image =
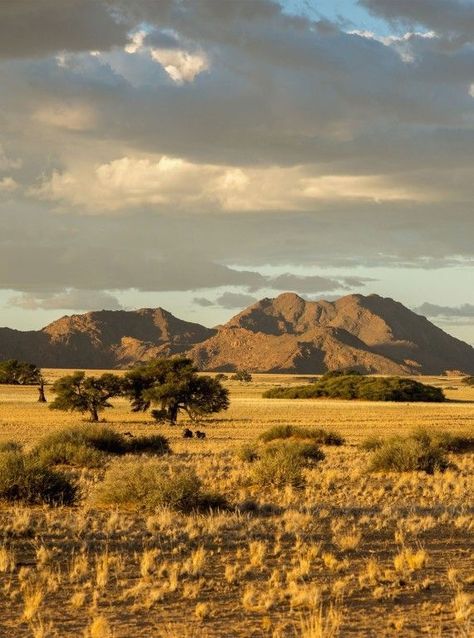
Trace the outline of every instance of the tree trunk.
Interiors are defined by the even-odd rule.
[[[178,412],[179,408],[178,405],[170,405],[168,409],[168,419],[171,424],[176,424],[177,420]]]
[[[44,383],[40,383],[38,390],[39,393],[38,402],[42,403],[46,403],[47,401],[44,390]]]
[[[95,406],[91,406],[90,409],[91,418],[91,422],[95,422],[94,423],[99,421],[99,418],[97,409]]]

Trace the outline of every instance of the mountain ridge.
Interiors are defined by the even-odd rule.
[[[368,373],[393,374],[439,374],[448,370],[457,370],[468,373],[474,372],[474,348],[449,334],[393,299],[372,295],[351,294],[332,301],[308,301],[295,293],[287,292],[276,297],[262,299],[233,316],[226,324],[211,328],[177,318],[163,308],[142,308],[138,310],[104,310],[64,316],[37,331],[18,331],[11,328],[0,328],[0,359],[15,358],[30,360],[43,367],[119,368],[159,356],[186,354],[203,370],[228,371],[245,368],[255,372],[272,372],[321,373],[332,369],[352,368]]]

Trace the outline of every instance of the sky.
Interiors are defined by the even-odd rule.
[[[197,0],[1,0],[0,5],[0,325],[25,330],[39,328],[62,315],[95,310],[162,306],[180,318],[212,326],[223,322],[258,299],[291,290],[308,299],[333,299],[350,293],[377,294],[396,299],[463,340],[474,344],[474,2],[467,0]]]

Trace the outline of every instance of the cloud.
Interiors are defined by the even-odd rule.
[[[474,6],[470,0],[426,0],[417,2],[412,0],[359,0],[359,4],[363,6],[375,15],[389,20],[412,24],[421,24],[442,34],[446,34],[462,41],[472,41],[474,37]]]
[[[62,50],[73,51],[106,50],[114,46],[124,45],[127,40],[128,24],[123,20],[118,20],[105,2],[93,0],[33,0],[21,0],[21,2],[7,0],[0,3],[0,58],[18,58],[46,56]]]
[[[152,59],[160,63],[173,81],[179,84],[193,81],[195,77],[209,68],[209,61],[204,51],[190,52],[184,50],[152,48],[151,53]]]
[[[466,303],[459,306],[443,306],[426,302],[417,308],[415,308],[415,312],[430,317],[457,318],[469,318],[474,320],[474,305],[472,304]]]
[[[347,288],[346,282],[319,276],[300,276],[289,273],[285,273],[277,277],[270,279],[268,283],[269,287],[277,290],[292,291],[309,294],[335,290],[336,289]]]
[[[257,298],[250,295],[238,293],[226,292],[220,296],[216,299],[215,304],[223,308],[232,310],[237,308],[242,309],[253,304],[257,301]]]
[[[318,203],[341,200],[382,202],[393,201],[429,201],[428,193],[388,183],[376,176],[312,176],[310,169],[301,167],[289,168],[271,167],[263,169],[236,168],[225,166],[192,163],[181,158],[162,156],[158,159],[124,157],[96,166],[78,166],[75,170],[61,172],[57,171],[29,191],[31,196],[41,199],[61,202],[96,213],[148,206],[185,210],[189,212],[213,210],[222,211],[300,210],[313,209]]]
[[[84,102],[74,102],[70,103],[66,102],[58,101],[42,105],[32,114],[32,119],[40,125],[50,126],[71,131],[87,131],[94,128],[97,122],[94,110],[90,105]]]
[[[0,178],[0,192],[11,192],[15,191],[18,187],[18,183],[11,177],[9,176],[5,176],[7,177]]]
[[[123,308],[117,298],[111,294],[103,291],[69,289],[59,293],[51,294],[46,293],[41,295],[29,293],[24,293],[9,299],[8,304],[14,306],[27,310],[52,310],[56,309],[81,311],[104,310],[119,310]]]
[[[194,297],[193,299],[193,303],[201,307],[210,307],[214,306],[214,302],[211,300],[207,298],[203,297]]]

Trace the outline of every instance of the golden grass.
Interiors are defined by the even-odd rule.
[[[169,637],[230,638],[312,638],[328,636],[468,636],[472,630],[473,556],[472,481],[474,454],[451,456],[456,467],[432,476],[418,473],[369,475],[366,471],[369,454],[355,445],[368,435],[404,434],[419,426],[455,432],[471,432],[474,425],[474,390],[454,378],[430,378],[425,381],[444,386],[451,401],[440,405],[261,399],[262,391],[278,383],[299,383],[298,377],[255,375],[251,384],[230,383],[231,409],[208,422],[206,440],[181,439],[181,427],[157,426],[146,415],[129,413],[128,404],[120,399],[104,415],[110,425],[133,434],[165,433],[174,451],[173,461],[197,472],[205,490],[218,492],[232,504],[231,510],[186,515],[166,508],[150,511],[91,508],[87,500],[75,508],[50,509],[0,505],[0,636],[119,638]],[[348,443],[340,448],[325,447],[326,460],[304,470],[305,486],[260,489],[248,481],[251,465],[240,460],[234,452],[277,423],[323,427],[342,433]],[[36,402],[36,388],[0,387],[0,440],[20,440],[27,449],[52,430],[81,423],[82,416],[51,411]],[[72,470],[87,495],[104,470]],[[66,371],[46,371],[49,382]]]

